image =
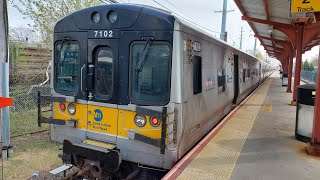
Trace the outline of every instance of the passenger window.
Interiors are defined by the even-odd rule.
[[[243,79],[242,77],[244,83],[246,80],[246,69],[243,69]]]
[[[202,92],[202,70],[201,57],[199,56],[194,56],[193,59],[193,92],[194,94],[198,94]]]
[[[247,69],[248,73],[247,72],[247,77],[250,78],[251,76],[251,69]]]
[[[101,48],[96,51],[96,71],[95,85],[97,93],[104,96],[108,96],[111,95],[113,86],[113,55],[111,49],[109,48],[103,47],[105,48]]]
[[[220,93],[225,92],[225,70],[221,69],[219,70],[218,71],[218,92]]]

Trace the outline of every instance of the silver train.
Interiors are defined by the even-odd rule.
[[[52,74],[52,96],[39,96],[39,110],[43,99],[50,100],[53,104],[52,118],[43,117],[39,111],[39,125],[46,123],[52,124],[51,136],[52,140],[63,143],[63,152],[61,156],[64,163],[70,163],[82,169],[81,175],[95,178],[114,177],[132,177],[138,175],[138,171],[146,169],[169,170],[203,137],[225,116],[271,74],[274,69],[269,65],[246,53],[229,45],[207,33],[196,26],[165,11],[145,6],[121,5],[104,5],[87,8],[74,13],[64,18],[57,23],[54,30],[54,60]]]

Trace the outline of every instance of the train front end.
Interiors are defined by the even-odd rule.
[[[113,175],[120,170],[122,164],[126,164],[126,169],[131,169],[127,174],[131,173],[138,167],[169,169],[177,159],[176,146],[176,126],[178,106],[171,102],[171,88],[172,82],[171,73],[172,65],[174,17],[167,13],[146,7],[129,5],[102,5],[81,10],[62,19],[55,25],[54,32],[52,80],[52,91],[51,96],[41,97],[39,101],[44,98],[52,102],[52,117],[48,118],[39,116],[39,125],[46,123],[52,124],[51,136],[52,140],[63,143],[63,149],[62,158],[64,163],[74,165],[83,169],[78,173],[96,178]]]

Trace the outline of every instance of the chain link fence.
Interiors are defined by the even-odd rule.
[[[10,121],[11,137],[19,136],[49,129],[49,125],[44,125],[40,128],[38,127],[37,118],[38,120],[37,101],[37,92],[40,91],[42,95],[50,95],[50,88],[48,79],[50,76],[49,62],[51,58],[51,53],[45,45],[20,42],[9,42],[10,54],[10,97],[14,100],[13,106],[10,107]]]
[[[302,70],[301,73],[301,77],[302,79],[312,83],[316,83],[317,77],[317,71],[308,71]]]
[[[11,137],[23,135],[45,130],[49,129],[50,126],[44,125],[40,128],[38,127],[37,118],[38,120],[37,101],[37,91],[41,91],[41,95],[50,95],[50,86],[46,84],[41,86],[34,85],[18,86],[14,86],[10,87],[10,97],[13,98],[14,103],[10,110],[10,115]]]

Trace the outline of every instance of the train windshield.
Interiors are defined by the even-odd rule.
[[[77,92],[78,88],[79,80],[80,59],[79,58],[79,45],[77,42],[73,41],[63,41],[56,43],[55,52],[56,50],[55,55],[56,56],[55,61],[55,87],[57,90],[71,92]]]
[[[137,42],[132,44],[131,49],[131,58],[130,95],[130,99],[135,102],[139,102],[139,104],[143,104],[143,102],[151,102],[156,105],[160,104],[162,105],[168,102],[169,98],[169,83],[170,81],[169,76],[170,72],[171,50],[170,46],[166,43],[155,42],[151,42]]]

